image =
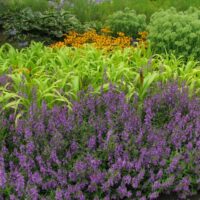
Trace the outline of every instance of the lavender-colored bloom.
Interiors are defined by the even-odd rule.
[[[166,160],[161,160],[159,164],[162,166],[165,166],[166,164]]]
[[[16,172],[13,172],[12,176],[14,187],[15,185],[15,189],[18,194],[18,196],[22,196],[24,188],[25,188],[25,183],[24,176],[20,173],[18,171],[14,171]]]
[[[170,173],[174,172],[174,171],[176,168],[179,162],[180,158],[180,156],[175,156],[170,164],[169,168],[168,169],[169,174]]]
[[[81,192],[77,194],[76,197],[77,199],[81,200],[85,200],[86,199],[84,194]]]
[[[14,196],[16,195],[11,195],[9,196],[10,200],[16,200],[18,199]]]
[[[97,170],[101,163],[101,161],[96,159],[91,156],[87,156],[86,159],[87,160],[89,165],[93,170]]]
[[[157,179],[161,179],[163,175],[163,171],[164,170],[160,169],[157,174]]]
[[[106,200],[111,200],[110,196],[108,195],[103,199]]]
[[[52,161],[59,165],[61,163],[57,156],[57,154],[55,150],[54,149],[51,153],[51,157]]]
[[[93,149],[95,148],[96,144],[96,137],[95,136],[91,136],[89,139],[88,144],[88,148]]]
[[[80,161],[76,163],[75,168],[76,172],[80,173],[81,172],[87,169],[87,167],[86,163],[85,163],[81,161]]]
[[[27,163],[27,157],[26,156],[22,154],[18,154],[17,156],[19,160],[19,162],[22,167],[26,167]]]
[[[157,190],[160,189],[161,185],[162,184],[158,181],[156,181],[155,183],[154,181],[153,187],[152,185],[153,190]]]
[[[1,75],[0,78],[0,86],[4,86],[9,83],[9,85],[12,81],[12,80],[9,76],[5,75]]]
[[[124,185],[120,185],[122,186],[119,186],[117,190],[119,194],[120,198],[121,199],[126,198],[124,197],[130,198],[132,194],[131,195],[131,191],[130,193]]]
[[[0,188],[4,188],[6,183],[6,174],[4,168],[0,166]]]
[[[186,192],[189,191],[190,181],[188,177],[184,177],[176,187],[175,190],[175,191],[179,192],[177,191],[182,191]]]
[[[200,140],[198,141],[197,141],[196,145],[198,150],[200,150]]]
[[[28,143],[26,147],[27,151],[26,149],[27,153],[28,154],[32,154],[34,152],[35,146],[33,142],[31,141],[29,142]]]
[[[69,172],[69,177],[71,181],[76,181],[77,177],[77,173],[73,172]]]
[[[63,199],[63,195],[62,190],[56,190],[56,194],[55,199],[58,200],[62,200]]]
[[[131,182],[131,176],[129,175],[127,175],[123,177],[123,180],[124,184],[130,184]]]
[[[137,161],[139,162],[135,163],[135,168],[138,172],[140,170],[142,165],[141,162],[142,161]]]
[[[29,195],[32,200],[38,200],[39,199],[38,196],[39,198],[38,192],[36,188],[31,188],[29,191]]]
[[[73,140],[70,147],[71,151],[76,151],[78,148],[78,144],[74,141]]]
[[[67,199],[71,200],[71,197],[70,192],[67,191],[66,193],[65,191],[64,198]]]
[[[37,172],[36,172],[32,174],[31,179],[33,183],[37,184],[41,184],[42,183],[42,179],[39,173]]]
[[[193,149],[193,145],[190,141],[187,145],[188,150],[192,150]]]
[[[158,192],[154,192],[150,194],[149,197],[150,200],[157,199],[159,195],[159,193]]]
[[[138,175],[138,180],[140,181],[144,178],[145,172],[145,170],[143,169],[141,169]]]
[[[144,196],[139,199],[141,200],[146,200],[148,199]]]
[[[140,112],[134,103],[129,103],[123,93],[116,91],[113,86],[106,92],[99,94],[82,93],[80,101],[72,102],[73,106],[71,111],[64,106],[55,106],[49,109],[44,102],[41,109],[34,102],[29,111],[19,119],[16,128],[15,119],[16,114],[11,116],[4,112],[0,117],[0,128],[5,128],[7,136],[1,140],[0,179],[1,189],[10,188],[11,197],[16,198],[44,199],[51,198],[55,193],[55,199],[124,199],[156,199],[160,193],[175,192],[185,197],[191,194],[191,188],[196,191],[199,187],[200,171],[199,141],[200,131],[200,102],[195,96],[190,98],[185,88],[179,89],[175,84],[160,87],[162,89],[147,97],[142,105],[142,118]],[[186,178],[184,167],[190,172]],[[149,191],[149,197],[145,196],[144,191]]]
[[[25,128],[25,138],[27,139],[31,137],[32,135],[32,131],[31,130],[27,128],[26,130]]]
[[[95,183],[91,183],[88,187],[88,190],[90,193],[98,191],[97,190],[97,185]]]
[[[108,142],[110,140],[111,136],[113,133],[113,131],[111,130],[109,130],[106,137],[106,141]]]
[[[105,174],[101,172],[96,172],[90,176],[91,182],[92,183],[98,184],[103,182],[105,177]]]
[[[0,155],[0,188],[4,188],[6,183],[6,176],[5,167],[4,160],[3,156]]]
[[[136,197],[141,197],[142,194],[141,191],[137,191],[136,193]]]
[[[139,184],[139,180],[137,178],[133,178],[132,181],[132,186],[134,189],[138,188]]]

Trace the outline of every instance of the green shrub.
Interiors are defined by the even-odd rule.
[[[126,35],[133,36],[133,37],[137,36],[137,33],[141,31],[144,31],[146,26],[146,16],[144,15],[137,15],[135,11],[134,10],[130,10],[126,8],[124,11],[118,11],[108,17],[108,19],[106,22],[106,23],[114,33],[120,32],[124,32]]]
[[[42,12],[36,12],[29,8],[25,8],[27,9],[23,9],[20,13],[18,12],[9,12],[3,15],[4,22],[3,26],[6,32],[12,36],[14,36],[24,34],[36,34],[48,36],[53,38],[57,38],[62,37],[63,34],[71,30],[76,30],[81,29],[81,25],[78,19],[73,15],[66,11],[62,11],[50,10]]]
[[[153,50],[157,53],[163,53],[166,51],[169,53],[174,53],[178,56],[183,56],[186,58],[189,56],[194,56],[195,58],[199,58],[200,54],[200,11],[196,9],[192,8],[184,12],[177,12],[175,8],[172,8],[165,11],[162,10],[153,14],[150,21],[148,28],[149,33],[148,37],[151,42]]]

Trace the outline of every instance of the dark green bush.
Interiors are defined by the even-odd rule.
[[[77,30],[81,29],[81,25],[78,19],[73,15],[66,11],[62,11],[50,10],[42,12],[36,12],[29,8],[25,8],[27,9],[23,9],[20,13],[18,12],[9,12],[3,15],[3,27],[6,32],[11,36],[15,36],[23,34],[37,34],[54,38],[57,38],[62,37],[63,34],[71,30]]]
[[[188,56],[192,56],[199,59],[200,53],[200,11],[192,8],[184,12],[177,12],[175,8],[170,9],[165,11],[162,10],[153,14],[151,18],[150,23],[148,27],[149,35],[148,37],[151,42],[153,50],[157,53],[162,53],[166,51],[169,53],[173,53],[179,56],[183,56],[187,58]]]
[[[146,24],[146,16],[144,15],[137,15],[135,11],[134,10],[130,10],[126,8],[124,11],[118,11],[108,17],[108,19],[106,22],[106,23],[114,33],[120,32],[124,32],[127,35],[136,37],[138,32],[143,31],[145,30]]]

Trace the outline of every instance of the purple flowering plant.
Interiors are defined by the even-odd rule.
[[[169,84],[162,86],[153,94],[147,96],[142,106],[137,106],[136,100],[127,101],[124,93],[118,91],[112,85],[109,90],[100,94],[94,94],[90,91],[81,94],[79,101],[73,102],[72,111],[64,106],[55,106],[49,109],[44,102],[40,109],[34,102],[28,112],[15,123],[15,117],[13,113],[0,117],[0,125],[7,133],[0,141],[0,199],[68,199],[86,199],[157,199],[160,194],[175,192],[182,198],[194,194],[200,187],[200,103],[198,97],[190,97],[185,86],[180,87],[176,84]]]

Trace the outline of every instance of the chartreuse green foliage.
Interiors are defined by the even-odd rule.
[[[152,15],[148,29],[149,33],[148,37],[151,42],[153,50],[157,53],[163,53],[165,50],[170,53],[173,53],[178,56],[182,55],[187,59],[190,55],[198,59],[200,58],[200,47],[199,49],[200,43],[200,11],[196,9],[192,8],[187,11],[183,12],[177,12],[175,8],[171,8],[171,9],[164,11],[157,12]]]
[[[54,49],[44,46],[40,43],[34,43],[28,48],[17,50],[8,44],[0,47],[0,74],[2,79],[7,77],[8,81],[3,84],[0,83],[0,91],[2,95],[0,97],[0,103],[4,105],[4,108],[11,107],[17,109],[19,105],[23,105],[24,107],[28,108],[35,97],[39,105],[45,100],[49,107],[55,104],[67,103],[70,108],[69,98],[77,99],[77,93],[81,90],[85,90],[90,86],[94,87],[94,92],[99,92],[101,88],[108,89],[111,82],[120,88],[117,88],[125,92],[128,98],[132,97],[134,93],[138,94],[140,100],[142,101],[146,95],[149,88],[159,81],[165,82],[169,80],[184,80],[191,90],[200,86],[200,70],[199,63],[191,60],[184,64],[183,59],[170,56],[164,59],[162,56],[156,55],[152,56],[150,50],[127,48],[122,51],[117,49],[110,53],[105,53],[105,51],[97,49],[90,45],[76,49],[65,47],[58,49]],[[37,98],[33,95],[37,92]]]
[[[127,8],[123,11],[118,11],[109,16],[107,21],[106,24],[108,25],[112,32],[116,33],[119,32],[124,32],[125,34],[126,35],[136,37],[138,32],[144,31],[146,26],[146,16],[141,14],[142,15],[137,15],[135,11]]]

